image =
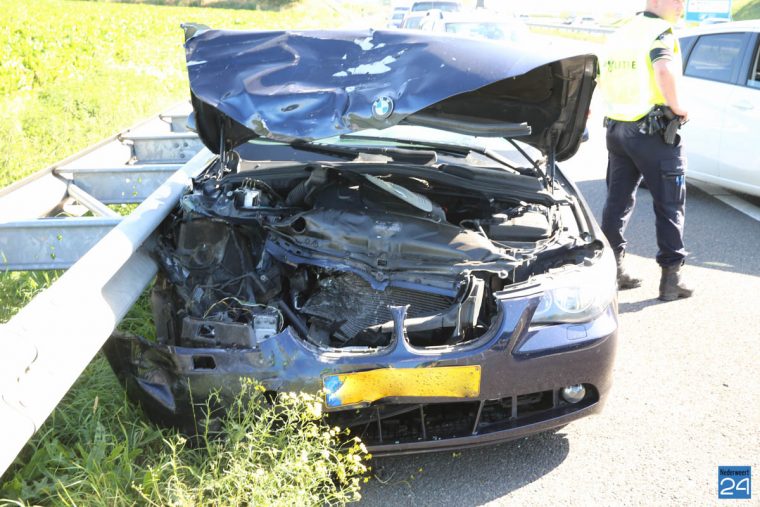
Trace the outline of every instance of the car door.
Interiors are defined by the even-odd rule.
[[[751,56],[746,71],[742,72],[737,86],[732,87],[730,94],[726,96],[726,107],[721,138],[719,172],[720,177],[728,181],[726,185],[738,190],[760,195],[760,45],[758,41],[758,34],[752,34],[750,41]]]
[[[738,75],[747,34],[742,32],[733,33],[716,33],[699,36],[689,53],[684,70],[682,85],[683,102],[689,111],[691,121],[683,129],[688,157],[688,175],[714,182],[720,175],[720,144],[727,104],[726,99],[733,92]]]

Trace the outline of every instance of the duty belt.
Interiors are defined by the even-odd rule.
[[[606,128],[611,124],[614,123],[628,124],[635,125],[640,129],[647,126],[646,121],[647,115],[641,119],[632,121],[618,120],[606,117],[604,117],[603,122],[603,127]]]
[[[636,125],[640,133],[646,135],[650,135],[661,134],[665,143],[671,145],[675,144],[677,132],[681,125],[681,117],[674,114],[672,110],[666,106],[655,106],[643,118],[633,121],[621,121],[605,117],[603,123],[605,128],[613,122]]]

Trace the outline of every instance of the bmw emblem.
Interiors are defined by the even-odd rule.
[[[390,97],[384,96],[375,99],[372,104],[372,117],[378,120],[383,120],[389,117],[392,113],[394,108],[394,102]]]

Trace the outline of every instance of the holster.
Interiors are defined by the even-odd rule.
[[[675,114],[668,106],[661,105],[655,107],[643,118],[639,124],[639,131],[643,134],[651,135],[658,134],[662,135],[664,142],[670,145],[674,145],[676,141],[677,132],[681,125],[681,117]]]
[[[665,144],[674,145],[676,142],[677,131],[682,126],[681,117],[676,115],[669,107],[663,106],[664,117],[667,121],[667,124],[663,133],[662,133]]]

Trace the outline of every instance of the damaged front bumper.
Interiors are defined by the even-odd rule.
[[[393,311],[395,327],[391,345],[381,348],[324,349],[301,340],[288,328],[250,348],[191,348],[157,344],[135,336],[113,336],[104,348],[105,354],[132,399],[139,402],[152,420],[191,433],[197,430],[193,404],[203,404],[211,392],[218,392],[225,400],[239,392],[241,378],[253,378],[272,392],[301,391],[315,393],[324,390],[326,413],[331,422],[351,429],[375,455],[443,450],[508,440],[562,426],[578,418],[599,411],[610,384],[617,332],[615,302],[589,323],[531,326],[531,318],[541,298],[541,291],[522,290],[497,294],[499,314],[492,328],[478,339],[462,345],[424,348],[411,347],[404,335],[405,308],[396,306]],[[586,395],[573,403],[564,400],[560,393],[564,387],[582,385]],[[360,372],[381,372],[353,378],[348,384],[365,387],[363,396],[348,388],[346,380]],[[401,370],[423,372],[403,375],[382,373]]]

